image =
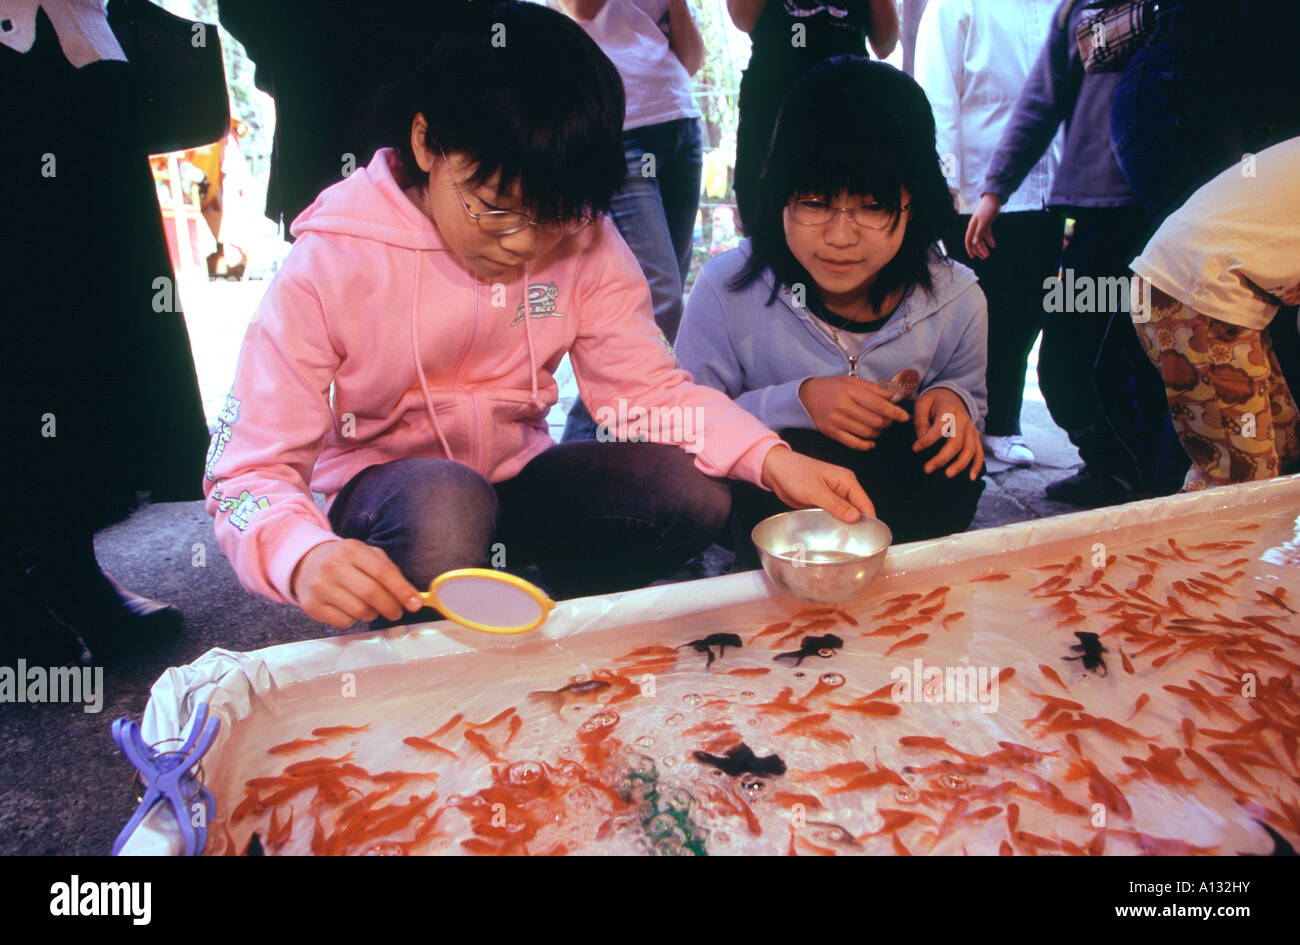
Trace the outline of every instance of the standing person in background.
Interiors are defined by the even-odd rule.
[[[131,593],[102,570],[95,557],[94,532],[129,515],[139,490],[150,490],[154,502],[196,500],[207,436],[187,330],[178,303],[146,146],[150,133],[133,89],[141,63],[130,61],[98,1],[42,0],[42,4],[0,2],[0,128],[0,281],[5,339],[0,348],[0,439],[5,445],[0,536],[0,585],[6,606],[0,648],[35,663],[108,658],[177,630],[181,616],[178,608]]]
[[[897,44],[899,25],[894,0],[842,0],[831,5],[817,0],[726,0],[734,26],[752,37],[752,54],[741,81],[734,188],[741,222],[748,233],[757,209],[756,188],[783,99],[796,81],[820,61],[842,54],[864,55],[867,39],[878,57],[886,58]]]
[[[1011,465],[1032,465],[1035,456],[1021,436],[1020,416],[1028,357],[1044,321],[1042,283],[1057,273],[1063,220],[1047,207],[1052,178],[1060,159],[1060,139],[1054,140],[1010,197],[996,225],[1000,252],[979,260],[965,252],[965,234],[981,195],[985,174],[1036,57],[1046,38],[1056,0],[931,0],[924,13],[917,37],[916,77],[929,98],[936,119],[937,145],[960,216],[944,241],[950,255],[975,271],[989,304],[988,411],[982,441],[987,454]]]
[[[221,24],[243,45],[256,66],[256,85],[275,99],[276,119],[265,216],[284,227],[286,239],[292,240],[288,225],[326,188],[364,166],[376,146],[369,125],[369,110],[380,88],[407,75],[424,56],[442,30],[471,4],[461,0],[333,0],[326,5],[315,0],[218,0]]]
[[[694,227],[699,204],[703,145],[691,79],[704,63],[705,46],[686,0],[551,0],[582,26],[614,63],[624,84],[626,111],[623,129],[627,176],[624,186],[614,197],[611,212],[614,223],[636,257],[650,288],[656,323],[670,344],[675,340],[682,313],[683,286],[690,267]],[[594,439],[597,429],[581,399],[573,405],[562,440]]]
[[[1073,287],[1070,301],[1046,315],[1039,358],[1039,380],[1050,414],[1078,449],[1085,466],[1077,474],[1047,486],[1047,498],[1083,507],[1099,507],[1143,496],[1144,492],[1175,492],[1186,468],[1157,469],[1157,447],[1168,416],[1163,386],[1142,351],[1130,319],[1126,306],[1101,302],[1103,285],[1129,285],[1129,263],[1150,236],[1151,222],[1118,168],[1110,142],[1110,106],[1119,73],[1084,73],[1074,29],[1084,16],[1084,0],[1063,0],[1052,19],[1048,35],[992,159],[966,235],[966,251],[978,260],[1000,251],[989,227],[1065,124],[1062,157],[1047,203],[1076,222],[1061,259],[1067,285],[1093,288],[1076,308]],[[1051,297],[1044,289],[1045,310]]]
[[[1273,349],[1272,331],[1295,318],[1295,309],[1280,309],[1300,303],[1300,162],[1300,138],[1294,138],[1259,152],[1251,177],[1234,165],[1215,177],[1168,217],[1132,267],[1151,287],[1151,307],[1135,325],[1145,349],[1162,374],[1178,436],[1193,462],[1183,489],[1187,491],[1293,473],[1300,462],[1300,422],[1294,397]]]
[[[1131,57],[1116,87],[1111,116],[1111,136],[1119,167],[1157,226],[1212,177],[1250,154],[1300,133],[1300,61],[1294,53],[1300,36],[1300,4],[1258,0],[1162,0],[1154,12],[1155,26],[1149,41]],[[1232,64],[1231,81],[1225,81],[1224,63]]]

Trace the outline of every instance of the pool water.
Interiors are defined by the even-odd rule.
[[[1278,504],[1249,516],[1186,519],[1129,527],[879,578],[867,595],[839,609],[778,598],[580,634],[335,674],[276,690],[255,713],[234,722],[208,774],[220,807],[206,853],[243,853],[255,831],[268,854],[789,854],[1268,853],[1274,846],[1261,821],[1294,844],[1300,840],[1298,776],[1300,593],[1292,547],[1296,509]],[[737,634],[743,646],[708,644],[718,634]],[[300,738],[317,743],[269,753]],[[343,725],[360,731],[312,735]]]

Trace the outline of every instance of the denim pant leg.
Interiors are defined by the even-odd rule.
[[[413,585],[424,590],[437,575],[456,568],[485,567],[498,513],[498,500],[492,485],[476,472],[459,463],[439,458],[413,457],[368,467],[349,481],[330,509],[329,520],[336,534],[343,538],[357,539],[382,549]]]
[[[535,561],[556,599],[616,592],[642,587],[673,572],[683,562],[709,546],[723,529],[731,505],[728,481],[706,476],[695,467],[691,455],[678,447],[652,443],[580,441],[558,445],[535,458],[513,479],[496,485],[502,504],[502,532],[509,546],[518,546],[521,556]]]
[[[682,317],[683,272],[672,226],[677,226],[677,241],[685,243],[684,254],[689,266],[690,238],[693,231],[694,208],[685,224],[681,223],[691,171],[689,153],[686,166],[677,166],[682,156],[679,141],[683,134],[678,121],[629,130],[624,136],[627,178],[612,202],[611,217],[639,263],[649,286],[655,321],[670,343],[674,340]],[[561,442],[596,439],[596,426],[584,404],[578,399],[571,410]],[[693,158],[694,185],[691,197],[697,207],[701,159],[697,146]],[[697,145],[699,138],[698,127],[692,120]],[[653,156],[653,165],[646,157]]]
[[[1241,159],[1246,135],[1236,97],[1223,95],[1216,63],[1223,53],[1216,39],[1231,16],[1228,4],[1162,4],[1157,30],[1149,44],[1135,53],[1118,82],[1111,104],[1111,142],[1119,167],[1157,226],[1205,182]],[[1247,82],[1239,95],[1259,94]]]
[[[659,174],[660,194],[674,252],[677,258],[682,286],[689,274],[693,250],[695,223],[699,208],[703,157],[703,139],[698,119],[689,118],[672,122],[672,158]],[[670,341],[675,340],[675,332],[666,334]]]

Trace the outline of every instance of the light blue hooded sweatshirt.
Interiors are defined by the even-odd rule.
[[[846,354],[831,337],[828,326],[799,304],[789,287],[782,286],[774,303],[766,305],[775,279],[770,269],[741,292],[727,287],[750,257],[748,239],[740,247],[717,256],[702,268],[689,298],[675,347],[680,363],[698,383],[721,390],[774,431],[789,428],[816,429],[798,396],[799,386],[810,377],[850,374],[850,354],[856,358],[855,375],[889,390],[893,402],[909,402],[931,388],[946,387],[961,397],[981,431],[986,410],[987,305],[974,273],[962,264],[939,258],[931,259],[932,290],[914,287],[879,330],[869,333],[837,332]]]

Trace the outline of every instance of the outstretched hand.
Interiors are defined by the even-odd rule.
[[[415,612],[423,605],[416,587],[410,584],[383,550],[354,539],[325,542],[312,548],[298,563],[291,578],[291,592],[307,616],[343,630],[356,620],[375,620],[380,613],[390,620],[398,620],[404,610]]]
[[[865,515],[874,517],[876,509],[850,470],[796,453],[787,446],[781,445],[769,450],[764,460],[761,481],[791,508],[821,508],[843,521],[853,523]]]

